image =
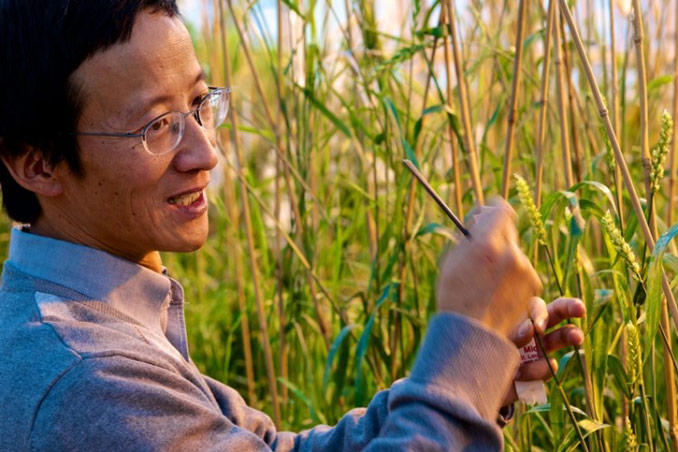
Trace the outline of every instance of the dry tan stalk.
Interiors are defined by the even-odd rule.
[[[278,300],[279,333],[280,349],[280,374],[283,379],[288,380],[288,360],[286,343],[285,328],[286,323],[284,307],[283,287],[282,276],[283,257],[280,244],[281,240],[280,230],[276,230],[274,249],[276,260],[276,292]],[[278,99],[281,104],[284,100],[283,69],[283,4],[282,0],[278,0],[277,5],[278,48],[277,77],[277,83]],[[280,183],[282,167],[282,162],[280,158],[276,158],[275,187],[275,216],[280,219],[281,207],[281,194]],[[282,383],[281,388],[281,396],[282,406],[286,406],[288,397],[288,386]],[[278,130],[282,130],[282,106],[279,105],[276,121]]]
[[[413,221],[416,180],[412,178],[408,192],[408,203],[406,211],[403,248],[402,257],[399,263],[399,283],[398,300],[400,304],[404,298],[407,264],[406,260],[410,243],[411,229],[412,219]],[[423,142],[423,132],[426,121],[426,117],[424,113],[427,107],[428,94],[430,89],[432,74],[428,73],[422,98],[422,107],[421,128],[415,144],[415,155],[418,160],[421,155],[421,149]],[[391,346],[391,350],[393,354],[391,373],[392,379],[395,379],[397,368],[397,361],[395,351],[397,347],[397,341],[400,334],[394,334],[395,341]],[[437,49],[438,38],[436,36],[433,43],[430,61],[434,61]],[[440,24],[444,21],[444,16],[441,12]],[[401,325],[397,325],[399,329]]]
[[[233,234],[228,236],[233,241],[232,245],[235,252],[235,268],[239,309],[241,313],[241,325],[247,384],[248,403],[253,406],[256,401],[255,386],[251,345],[251,336],[246,303],[244,278],[242,270],[243,266],[243,254],[240,245],[240,218],[234,194],[236,193],[235,184],[232,175],[232,171],[224,167],[224,195],[229,213],[233,226]],[[220,36],[223,53],[224,76],[230,74],[226,66],[228,61],[226,51],[225,18],[221,0],[217,4],[220,28]],[[225,85],[230,85],[230,80],[225,80]],[[225,141],[224,146],[228,145],[229,141]],[[235,139],[240,139],[238,135]]]
[[[273,420],[276,426],[281,427],[280,408],[279,404],[275,371],[268,332],[267,322],[263,302],[256,261],[256,257],[249,202],[246,188],[241,185],[241,200],[246,232],[252,282],[255,298],[261,336],[261,342],[264,352],[265,362],[273,410]],[[234,139],[235,153],[238,171],[242,174],[240,175],[244,180],[244,162],[239,134],[237,109],[231,108],[230,114]],[[230,86],[232,78],[227,40],[223,39],[223,43],[226,74],[226,81]],[[235,105],[232,94],[231,101]]]
[[[247,42],[245,35],[234,11],[232,5],[232,0],[228,0],[229,9],[250,69],[256,89],[264,109],[268,121],[274,132],[276,144],[276,150],[281,159],[285,154],[285,149],[282,145],[280,131],[272,115],[269,103],[263,91]],[[330,347],[329,332],[319,306],[315,284],[311,274],[307,271],[307,278],[310,294],[313,304],[319,327],[325,343],[327,351]],[[297,228],[300,236],[304,235],[303,219],[300,213],[296,197],[288,166],[285,164],[285,177],[288,188],[288,195],[295,214]]]
[[[463,63],[457,40],[457,34],[454,4],[451,0],[445,0],[447,4],[447,20],[449,25],[454,61],[455,72],[457,77],[458,91],[460,102],[465,144],[468,155],[468,160],[469,170],[476,198],[476,202],[482,206],[484,203],[484,198],[481,179],[479,171],[476,148],[471,122],[470,112],[468,101],[465,78],[463,71]]]
[[[646,190],[649,194],[650,178],[648,169],[650,164],[649,135],[647,96],[647,80],[645,60],[643,47],[644,41],[644,32],[642,22],[642,14],[639,0],[633,0],[633,24],[634,34],[633,38],[636,54],[638,77],[638,83],[640,103],[641,149],[643,166],[646,168],[645,177]]]
[[[655,239],[658,235],[654,202],[654,197],[652,193],[652,180],[650,164],[651,160],[649,148],[649,135],[646,67],[643,47],[644,41],[644,34],[642,20],[642,13],[639,0],[634,0],[634,22],[634,41],[636,50],[641,117],[641,145],[646,188],[646,196],[650,204],[649,209],[651,213],[649,225]],[[670,342],[663,344],[663,351],[665,362],[665,376],[667,408],[669,420],[669,430],[675,450],[678,450],[678,422],[676,410],[676,391],[673,366],[669,365],[672,351]],[[662,309],[660,321],[667,331],[669,331],[667,301],[662,298]]]
[[[538,122],[536,150],[537,157],[534,198],[536,206],[540,208],[541,202],[541,191],[543,174],[544,144],[546,128],[545,126],[547,109],[549,85],[549,71],[551,55],[551,42],[553,30],[554,16],[556,12],[556,0],[549,0],[547,16],[547,23],[544,48],[545,50],[543,61],[539,116]]]
[[[560,14],[556,12],[554,18],[553,36],[554,42],[554,62],[556,73],[556,90],[559,115],[561,132],[561,149],[566,189],[573,185],[573,179],[571,161],[569,133],[569,129],[565,104],[565,99],[562,55],[560,33]]]
[[[457,214],[463,217],[464,213],[462,199],[462,190],[459,162],[454,132],[452,126],[448,120],[448,125],[447,129],[450,142],[450,146],[452,161],[453,178],[455,186],[454,191],[455,207]],[[452,110],[452,101],[453,95],[451,62],[452,58],[448,35],[444,34],[443,39],[443,43],[445,62],[446,73],[447,103],[448,107]],[[448,4],[444,0],[441,4],[441,12],[440,23],[443,27],[448,24],[447,19],[448,16],[447,11]]]
[[[615,25],[614,24],[614,0],[610,0],[609,6],[610,24],[610,46],[612,69],[611,67],[612,89],[611,88],[612,102],[613,124],[616,135],[619,137],[621,120],[620,115],[620,105],[618,91],[618,74],[616,60]],[[622,182],[621,173],[618,165],[615,165],[614,170],[615,187],[618,216],[623,230],[624,224],[622,194]]]
[[[636,191],[617,138],[611,123],[609,115],[589,61],[584,50],[578,30],[565,0],[558,0],[561,10],[567,21],[579,55],[590,87],[595,99],[599,114],[604,123],[615,157],[617,164],[620,168],[626,189],[629,193],[634,211],[649,249],[654,250],[655,240],[644,215],[641,203]],[[662,286],[668,301],[668,305],[675,328],[678,329],[678,309],[667,279],[663,274]]]
[[[512,153],[513,154],[514,139],[517,110],[517,103],[519,94],[521,77],[521,68],[523,52],[523,34],[525,18],[526,0],[520,0],[518,12],[514,62],[512,86],[508,117],[506,143],[504,153],[504,163],[502,177],[502,181],[501,196],[506,199],[508,195],[510,184]]]
[[[670,166],[669,185],[668,206],[667,223],[669,226],[674,224],[674,217],[677,186],[676,181],[676,173],[678,169],[678,125],[673,130],[673,135],[670,156]],[[678,122],[678,58],[674,57],[674,76],[673,85],[674,91],[673,96],[672,115]],[[675,25],[674,40],[674,48],[678,53],[678,0],[674,12],[676,21]],[[673,241],[671,243],[673,253],[676,254],[677,250]]]

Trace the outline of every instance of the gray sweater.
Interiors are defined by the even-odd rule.
[[[171,278],[94,249],[14,230],[12,234],[10,256],[4,267],[0,301],[0,450],[168,450],[187,451],[220,450],[246,451],[469,450],[501,450],[504,441],[495,421],[500,404],[520,359],[514,345],[472,321],[452,313],[434,316],[409,377],[376,394],[367,408],[352,409],[334,427],[320,426],[298,433],[278,432],[268,416],[248,406],[235,390],[200,373],[189,357],[183,311],[183,288]]]

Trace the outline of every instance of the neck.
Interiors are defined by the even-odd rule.
[[[113,255],[138,264],[158,273],[162,273],[163,268],[161,256],[158,251],[135,253],[126,252],[106,246],[104,243],[96,241],[86,241],[80,240],[74,235],[62,232],[62,230],[50,227],[48,223],[38,221],[30,225],[30,233],[78,244],[101,250]]]

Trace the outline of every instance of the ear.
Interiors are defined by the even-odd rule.
[[[60,195],[63,191],[63,187],[57,175],[55,168],[43,155],[43,153],[35,148],[29,147],[24,153],[18,156],[9,156],[3,155],[2,160],[13,178],[22,187],[39,195],[50,197],[54,197]]]

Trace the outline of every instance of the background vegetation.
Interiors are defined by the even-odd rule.
[[[520,241],[541,275],[547,301],[562,293],[582,297],[588,308],[585,345],[559,354],[558,378],[548,383],[549,405],[520,408],[517,418],[504,432],[508,450],[677,450],[678,434],[676,423],[675,360],[668,346],[675,345],[675,301],[662,295],[662,269],[671,288],[678,268],[674,244],[676,155],[674,134],[661,116],[664,108],[676,118],[675,42],[677,2],[660,0],[617,2],[609,0],[326,1],[312,0],[256,1],[204,0],[191,27],[197,49],[212,82],[233,87],[231,117],[220,138],[224,157],[212,188],[211,233],[207,246],[193,255],[165,255],[165,264],[185,285],[192,357],[202,371],[238,389],[250,404],[269,413],[281,428],[299,430],[321,422],[332,424],[348,409],[369,403],[371,395],[407,373],[435,306],[433,291],[439,254],[454,241],[451,224],[412,179],[400,160],[412,158],[457,214],[468,215],[473,206],[495,195],[505,195],[520,211]],[[545,224],[545,235],[537,234],[538,219],[519,204],[513,172],[527,180]],[[593,78],[588,78],[583,55],[591,62]],[[607,232],[600,220],[609,209]]]

